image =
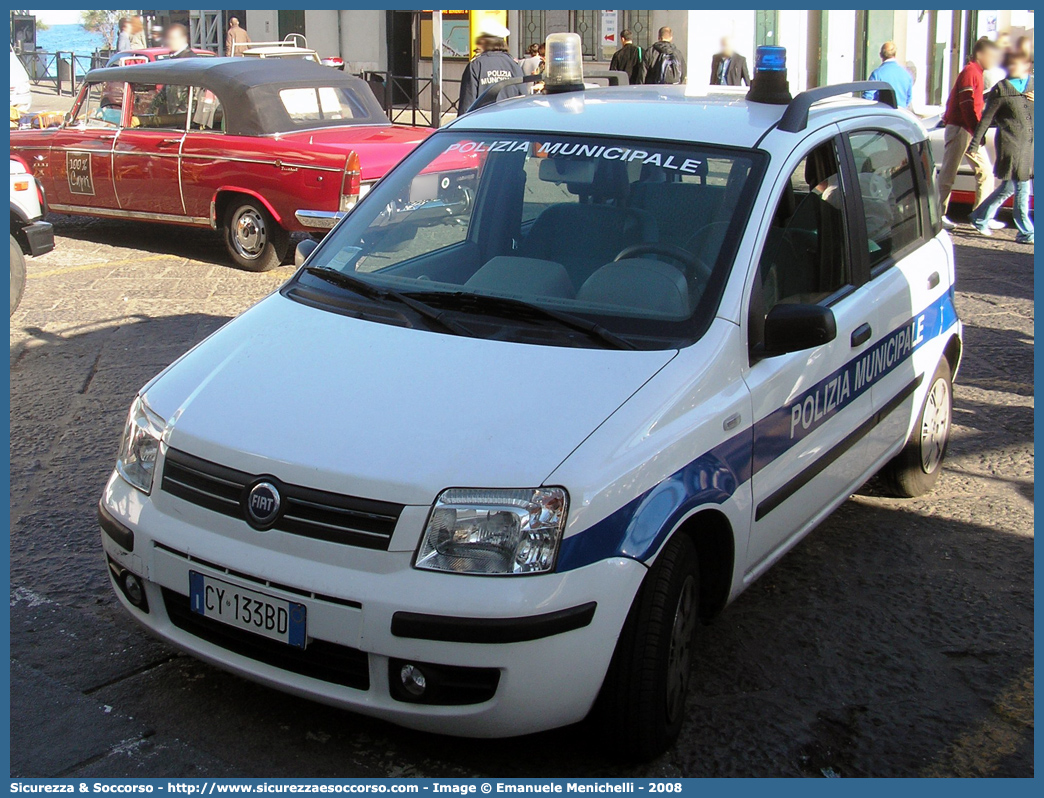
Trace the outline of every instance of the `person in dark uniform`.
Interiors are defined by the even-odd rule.
[[[633,43],[633,33],[629,30],[623,30],[620,35],[622,46],[613,55],[610,66],[610,70],[623,72],[627,74],[631,85],[642,84],[644,80],[644,69],[642,61],[642,49]]]
[[[511,33],[506,27],[489,23],[476,39],[476,43],[481,52],[466,67],[462,76],[458,107],[458,113],[464,114],[480,95],[491,86],[506,79],[523,77],[522,67],[509,55],[506,39]],[[522,85],[507,87],[499,98],[507,98],[521,95],[526,91]]]

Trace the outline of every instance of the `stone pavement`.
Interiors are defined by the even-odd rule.
[[[955,391],[955,426],[946,472],[934,494],[912,502],[879,498],[871,486],[842,507],[701,633],[687,720],[677,747],[652,764],[630,769],[604,759],[588,729],[576,726],[516,742],[458,740],[413,732],[290,697],[225,674],[152,640],[117,606],[104,571],[95,506],[112,464],[129,401],[142,384],[190,346],[281,284],[293,268],[257,275],[231,269],[217,234],[173,227],[56,217],[57,249],[31,262],[23,304],[11,321],[11,517],[12,773],[21,776],[212,776],[721,775],[1030,776],[1033,772],[1033,250],[1014,244],[1010,230],[986,240],[958,230],[958,308],[966,326],[966,355]]]

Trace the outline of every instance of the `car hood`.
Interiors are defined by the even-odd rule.
[[[309,146],[319,146],[323,149],[334,149],[346,152],[355,150],[360,158],[363,180],[378,180],[434,131],[430,129],[416,128],[392,125],[381,126],[344,126],[282,135],[282,140],[297,141]]]
[[[164,438],[170,447],[249,473],[273,475],[287,483],[403,504],[428,505],[447,487],[538,487],[585,438],[674,356],[675,351],[626,351],[543,346],[475,339],[366,321],[311,308],[275,293],[210,337],[169,367],[144,389],[145,401],[168,423]]]

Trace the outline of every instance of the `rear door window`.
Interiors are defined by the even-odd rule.
[[[920,207],[913,155],[907,145],[894,135],[881,131],[862,131],[850,134],[849,138],[854,158],[858,188],[862,201],[871,268],[890,262],[921,239]]]
[[[185,129],[188,116],[189,97],[190,91],[189,87],[169,84],[164,85],[136,83],[130,85],[133,105],[131,111],[131,128],[170,130],[180,131]]]

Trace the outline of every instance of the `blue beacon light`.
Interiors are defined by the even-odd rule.
[[[786,70],[786,48],[781,46],[767,45],[757,46],[755,60],[755,72],[768,71],[773,71],[777,72]]]
[[[769,104],[786,105],[792,100],[787,79],[786,60],[786,47],[772,45],[757,46],[755,57],[755,73],[747,97],[748,101]]]

